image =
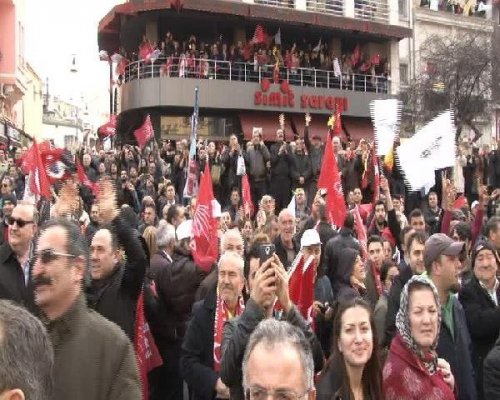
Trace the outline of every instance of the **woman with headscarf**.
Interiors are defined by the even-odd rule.
[[[418,399],[454,400],[454,378],[451,372],[449,364],[444,360],[438,358],[436,350],[441,322],[441,310],[437,290],[433,283],[426,277],[415,275],[406,284],[401,295],[401,305],[396,317],[397,334],[391,343],[390,350],[383,372],[385,400],[403,399],[407,400]]]

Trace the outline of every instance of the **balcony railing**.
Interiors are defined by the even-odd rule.
[[[289,8],[295,8],[295,0],[254,0],[255,4],[267,5],[274,6]]]
[[[389,23],[389,9],[388,0],[354,0],[355,12],[355,18],[363,20],[384,23]]]
[[[276,73],[274,65],[256,65],[248,63],[233,63],[226,61],[222,61],[202,59],[171,59],[159,59],[152,63],[142,60],[131,63],[126,67],[123,79],[127,82],[164,76],[183,79],[206,79],[260,83],[262,79],[268,79],[274,81],[288,80],[289,84],[295,86],[381,93],[386,94],[390,93],[390,78],[383,76],[375,76],[371,75],[338,73],[312,68],[293,68],[289,69],[284,67],[279,68],[279,74]]]
[[[344,16],[344,1],[340,0],[307,0],[306,6],[308,11],[321,13],[325,13],[331,15],[342,17]]]

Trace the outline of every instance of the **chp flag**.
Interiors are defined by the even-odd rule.
[[[314,285],[316,274],[316,266],[314,262],[314,258],[311,256],[306,259],[303,253],[299,251],[291,267],[289,273],[289,295],[290,299],[296,306],[308,324],[313,324]]]

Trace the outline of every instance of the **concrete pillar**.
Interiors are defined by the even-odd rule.
[[[307,9],[307,0],[296,0],[295,3],[295,8],[298,10],[306,11]]]
[[[242,27],[236,27],[234,30],[234,43],[235,45],[238,41],[242,41],[240,42],[244,43],[246,42],[246,33],[244,28]]]
[[[355,14],[354,0],[345,0],[344,5],[344,17],[349,18],[354,18]]]
[[[158,41],[158,25],[157,21],[147,21],[146,24],[145,30],[146,36],[150,41],[152,43],[157,43]]]
[[[334,56],[339,58],[339,60],[341,60],[342,52],[341,44],[341,40],[338,38],[331,38],[328,44],[328,46],[329,50],[333,51]]]
[[[398,0],[384,0],[388,2],[389,10],[389,24],[392,25],[399,25],[399,7]]]
[[[394,40],[390,42],[390,50],[389,48],[390,53],[389,57],[390,67],[391,89],[391,94],[395,95],[399,93],[400,83],[400,77],[399,48],[398,41]]]

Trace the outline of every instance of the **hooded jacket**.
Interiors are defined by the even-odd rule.
[[[351,277],[353,272],[355,261],[359,254],[357,250],[350,248],[345,248],[339,255],[338,264],[333,276],[333,286],[334,298],[339,302],[345,302],[353,299],[357,297],[361,297],[361,293],[351,285]]]

